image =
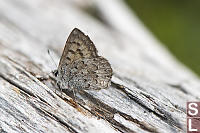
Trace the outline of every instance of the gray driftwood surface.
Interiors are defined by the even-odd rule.
[[[131,132],[145,133],[146,132],[168,133],[173,132],[186,132],[186,101],[200,101],[200,80],[189,70],[177,61],[151,34],[121,0],[18,0],[2,0],[0,3],[0,132],[15,133],[23,132],[34,133],[38,132],[45,133],[81,132],[85,133],[89,132],[93,133]],[[48,48],[57,64],[61,55],[67,37],[74,27],[81,29],[86,34],[90,36],[99,51],[99,55],[106,57],[111,64],[114,71],[112,79],[112,85],[107,89],[96,91],[87,91],[77,96],[77,103],[72,101],[73,94],[64,90],[63,94],[57,89],[51,76],[50,72],[56,68],[47,52]]]

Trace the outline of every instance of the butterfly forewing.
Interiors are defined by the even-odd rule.
[[[88,36],[87,36],[82,32],[79,29],[75,28],[70,34],[66,42],[64,50],[59,63],[59,68],[63,65],[67,65],[72,63],[76,61],[77,60],[85,58],[93,58],[98,56],[97,53],[97,51],[93,43]]]

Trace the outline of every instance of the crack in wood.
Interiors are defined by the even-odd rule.
[[[79,133],[77,131],[68,124],[58,117],[52,113],[51,113],[48,111],[37,107],[34,103],[30,102],[29,102],[31,105],[33,107],[39,112],[55,120],[65,126],[70,132],[75,133]]]
[[[126,120],[133,122],[137,124],[143,129],[150,132],[157,133],[158,133],[158,132],[155,127],[152,127],[148,126],[148,124],[144,122],[142,122],[132,117],[131,116],[119,111],[118,112],[120,115],[121,116]]]
[[[67,127],[68,130],[73,133],[79,133],[77,131],[68,124],[61,119],[55,115],[49,112],[46,113],[48,113],[54,117],[57,121],[66,127]]]
[[[117,110],[105,104],[98,99],[94,98],[93,96],[88,93],[84,91],[82,91],[81,96],[82,97],[85,99],[88,99],[90,102],[86,104],[87,103],[82,104],[84,103],[78,103],[80,106],[89,112],[94,116],[98,117],[98,119],[101,118],[109,122],[113,128],[114,127],[117,130],[121,132],[128,132],[133,133],[135,132],[122,124],[113,119],[114,115],[114,114],[118,112]],[[84,104],[90,107],[91,110],[87,109],[89,108],[84,107]]]
[[[9,103],[4,99],[0,98],[0,106],[1,104],[0,108],[13,117],[16,121],[20,123],[21,122],[25,123],[26,124],[28,129],[31,129],[32,128],[36,130],[35,127],[31,126],[33,123],[31,124],[27,123],[32,121],[28,118],[29,117],[24,116],[22,112]]]
[[[2,74],[0,72],[0,77],[11,84],[12,85],[18,88],[25,93],[31,96],[36,97],[33,93],[29,91],[24,87],[20,85],[13,80],[8,78]],[[12,75],[11,74],[11,76],[12,76]],[[14,76],[14,78],[15,78],[15,77]]]
[[[178,130],[182,130],[182,128],[179,122],[171,116],[172,115],[167,112],[163,110],[161,109],[163,108],[157,108],[159,107],[155,106],[154,107],[155,110],[153,110],[147,106],[138,98],[127,91],[126,90],[126,89],[130,89],[126,87],[122,85],[112,82],[112,86],[115,87],[115,88],[120,90],[126,94],[129,98],[133,100],[139,105],[145,109],[149,112],[151,112],[161,119],[163,121],[171,126],[180,129]],[[123,88],[121,87],[123,86]],[[151,98],[150,100],[152,100]],[[158,105],[157,103],[156,105]]]

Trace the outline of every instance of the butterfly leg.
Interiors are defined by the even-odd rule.
[[[74,88],[72,90],[73,92],[74,100],[75,102],[77,98],[76,97],[77,90]]]
[[[58,81],[56,84],[57,85],[59,90],[60,90],[61,94],[60,96],[62,97],[64,95],[62,93],[64,92],[62,91],[63,89],[60,85]],[[56,95],[57,93],[56,94],[57,88],[55,91]]]

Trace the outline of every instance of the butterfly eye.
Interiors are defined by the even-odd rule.
[[[57,77],[58,75],[58,71],[56,70],[54,71],[53,72],[54,76]]]

